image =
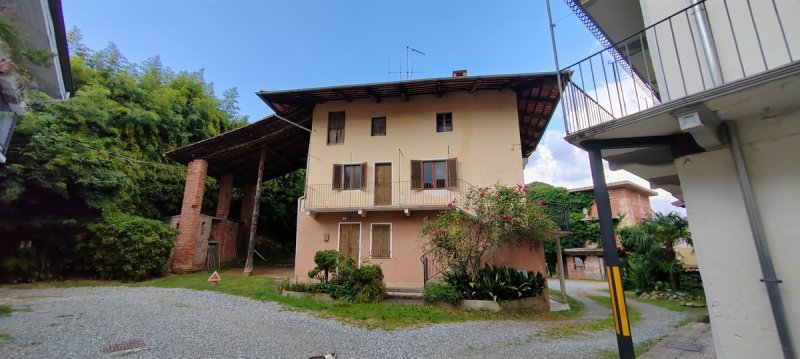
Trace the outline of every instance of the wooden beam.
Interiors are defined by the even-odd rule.
[[[437,93],[437,95],[440,99],[443,95],[442,84],[442,81],[441,80],[437,80],[435,86]]]
[[[254,206],[252,218],[250,223],[248,247],[246,261],[243,273],[243,275],[248,276],[252,275],[253,265],[253,257],[256,231],[260,207],[260,200],[261,188],[263,177],[263,172],[265,164],[266,148],[262,148],[260,155],[259,167],[257,175],[257,179],[254,197]]]
[[[476,80],[473,84],[470,90],[469,89],[469,93],[474,93],[478,88],[481,84],[481,80]]]
[[[352,102],[353,100],[353,98],[351,96],[344,92],[340,90],[333,90],[333,93],[337,96],[347,101],[348,102]]]
[[[399,84],[398,86],[398,90],[400,94],[404,99],[404,101],[408,102],[410,100],[410,96],[409,96],[405,87],[403,84]]]
[[[376,103],[380,103],[382,99],[381,98],[378,94],[375,93],[368,87],[364,89],[365,93],[373,99]]]

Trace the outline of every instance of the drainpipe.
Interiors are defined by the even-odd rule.
[[[753,237],[759,262],[763,277],[760,281],[765,284],[784,358],[789,359],[796,358],[789,326],[779,286],[782,281],[778,279],[773,264],[760,215],[760,213],[741,148],[741,144],[736,124],[731,121],[725,121],[721,127],[722,133],[726,138],[729,144],[743,197],[746,211]]]
[[[710,70],[711,77],[714,87],[721,86],[724,82],[719,62],[717,55],[717,51],[714,39],[711,33],[707,19],[705,5],[705,0],[691,0],[691,4],[695,7],[694,16],[698,28],[698,32],[703,48],[707,64]]]

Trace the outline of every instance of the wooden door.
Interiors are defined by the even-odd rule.
[[[392,181],[391,164],[387,163],[375,165],[375,205],[392,205]]]
[[[356,223],[354,224],[340,224],[339,231],[339,253],[345,258],[351,258],[358,261],[359,257],[360,224]]]

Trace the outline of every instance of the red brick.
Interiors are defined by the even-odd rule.
[[[187,176],[180,216],[179,233],[174,250],[172,267],[172,271],[178,273],[186,273],[198,270],[197,266],[193,262],[195,250],[199,229],[201,210],[208,164],[205,160],[197,159],[189,163],[187,167]]]

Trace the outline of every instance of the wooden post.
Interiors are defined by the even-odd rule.
[[[560,293],[561,293],[560,297],[561,303],[566,304],[567,302],[567,296],[565,284],[564,271],[562,250],[561,246],[560,235],[554,240],[556,241],[557,267],[560,285]]]
[[[255,191],[254,195],[253,212],[250,224],[247,256],[245,265],[243,275],[248,276],[252,275],[253,265],[253,260],[255,237],[260,206],[260,200],[261,188],[263,177],[263,172],[265,163],[266,149],[262,148],[261,150]]]

